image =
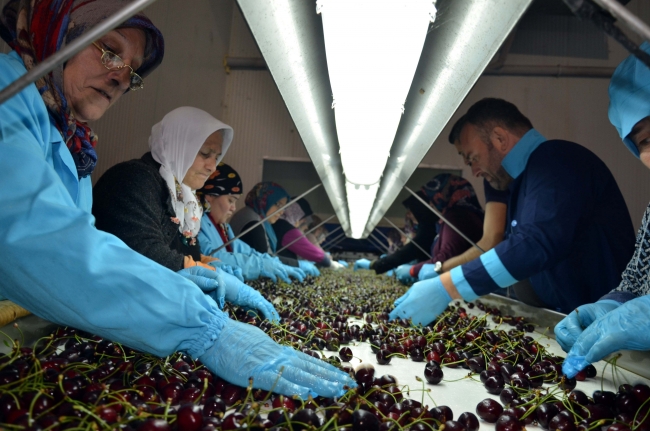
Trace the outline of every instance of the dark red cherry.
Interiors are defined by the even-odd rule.
[[[387,350],[381,350],[376,353],[376,359],[378,364],[382,365],[386,365],[390,363],[391,359],[391,352]]]
[[[458,417],[458,422],[464,426],[466,431],[478,431],[480,424],[477,417],[473,413],[469,412],[464,412]]]
[[[139,431],[171,431],[171,428],[168,422],[162,419],[153,419],[151,418],[146,420],[136,429]]]
[[[519,431],[523,430],[523,426],[517,417],[508,415],[501,415],[496,422],[495,429],[497,431]]]
[[[550,403],[541,403],[537,408],[535,413],[539,424],[543,429],[549,429],[549,424],[552,418],[557,415],[559,411],[558,407],[554,404]]]
[[[377,431],[379,428],[380,422],[378,418],[372,413],[368,411],[359,409],[352,414],[353,428],[354,431]]]
[[[492,423],[496,423],[503,411],[502,405],[495,400],[488,398],[482,401],[477,405],[476,410],[478,417],[487,422]]]
[[[424,374],[426,379],[428,383],[436,385],[442,381],[444,374],[437,362],[433,361],[429,361],[425,367]]]
[[[203,420],[200,407],[195,404],[183,404],[179,409],[177,413],[177,418],[178,428],[187,431],[198,431],[202,428],[203,424]]]
[[[350,348],[348,347],[344,347],[340,349],[339,354],[339,356],[343,362],[348,362],[353,358],[353,354]]]

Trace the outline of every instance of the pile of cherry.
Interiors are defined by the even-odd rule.
[[[282,319],[278,325],[262,320],[250,310],[229,308],[232,317],[259,327],[278,342],[327,361],[353,375],[359,386],[337,399],[319,398],[303,400],[232,385],[210,373],[203,365],[180,353],[164,358],[158,358],[71,328],[61,328],[29,348],[15,340],[12,354],[0,356],[0,430],[118,430],[133,431],[164,430],[185,431],[230,430],[239,428],[285,430],[317,429],[330,430],[418,430],[477,431],[482,421],[495,423],[497,431],[518,431],[530,423],[555,431],[587,431],[608,425],[610,431],[650,431],[650,388],[644,385],[621,385],[618,392],[596,391],[591,399],[576,388],[576,379],[567,379],[561,375],[562,358],[550,354],[530,334],[535,327],[520,317],[505,316],[481,303],[452,305],[435,322],[425,327],[414,328],[406,321],[387,322],[393,301],[403,293],[405,288],[387,277],[378,277],[366,272],[325,272],[321,277],[290,285],[256,281],[251,284],[275,305]],[[455,417],[450,408],[440,403],[431,407],[409,398],[410,391],[391,376],[378,374],[370,363],[353,370],[348,362],[353,358],[348,343],[368,342],[380,366],[398,357],[421,363],[423,386],[435,385],[443,381],[446,368],[465,368],[468,378],[482,381],[486,391],[499,400],[488,398],[476,406],[476,414],[467,411]],[[597,375],[591,366],[577,376],[578,381]]]

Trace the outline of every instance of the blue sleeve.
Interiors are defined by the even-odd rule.
[[[551,157],[545,152],[540,152],[541,147],[530,158],[524,173],[525,179],[517,196],[517,220],[512,220],[508,237],[494,248],[477,259],[462,266],[462,277],[477,295],[484,295],[501,287],[505,287],[550,268],[568,255],[572,247],[580,220],[588,209],[589,204],[595,201],[592,185],[582,183],[588,182],[593,175],[583,171],[591,169],[588,163],[577,163],[569,157]],[[558,153],[550,151],[551,156]]]
[[[54,138],[63,146],[60,136],[51,137],[44,134],[50,127],[45,106],[35,87],[31,86],[0,106],[0,199],[3,203],[0,207],[0,256],[0,293],[39,316],[60,324],[73,326],[163,357],[179,349],[197,357],[213,344],[222,318],[215,302],[191,282],[131,250],[117,238],[93,228],[93,216],[77,207],[48,158]],[[4,87],[20,75],[9,67],[8,56],[0,56],[0,87]]]

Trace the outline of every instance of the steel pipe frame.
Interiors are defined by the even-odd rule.
[[[236,240],[248,233],[279,212],[283,210],[289,206],[315,190],[323,184],[319,183],[302,194],[296,197],[277,210],[270,214],[269,214],[249,228],[241,232],[235,237],[216,249],[213,254],[234,242]]]
[[[276,252],[271,255],[275,256],[279,255],[279,253],[283,251],[310,233],[317,229],[323,225],[327,222],[335,217],[335,215],[333,215],[328,218],[317,225],[311,229],[303,233],[297,238],[293,240],[293,241]]]
[[[415,241],[411,240],[412,243],[421,251],[427,256],[428,256],[430,260],[434,258],[418,244]],[[386,217],[384,217],[384,221],[385,220],[392,226],[396,229],[403,235],[408,238],[408,236],[398,227],[391,221]]]
[[[478,250],[482,253],[486,252],[474,242],[470,239],[459,229],[443,216],[443,214],[435,208],[430,205],[423,199],[410,189],[409,187],[405,186],[404,189],[405,189],[416,198],[429,209],[444,222],[455,231],[469,243]]]
[[[8,100],[26,87],[68,60],[93,42],[118,26],[144,8],[157,0],[134,0],[134,1],[94,27],[80,36],[71,43],[44,60],[20,77],[0,91],[0,105]]]

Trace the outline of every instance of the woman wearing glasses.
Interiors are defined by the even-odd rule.
[[[0,294],[40,316],[54,322],[73,326],[154,354],[164,356],[178,350],[200,358],[213,372],[233,383],[245,386],[252,375],[255,387],[270,389],[276,382],[275,391],[287,394],[332,396],[342,393],[344,385],[352,385],[351,380],[335,369],[291,349],[279,346],[256,327],[231,321],[197,285],[216,289],[215,272],[197,266],[175,273],[135,252],[114,236],[96,229],[90,211],[92,204],[90,175],[96,163],[95,146],[98,140],[87,123],[98,119],[127,91],[141,88],[143,79],[161,63],[163,55],[163,37],[154,25],[142,14],[138,14],[81,51],[68,61],[0,105],[0,201]],[[0,34],[13,50],[9,55],[0,54],[0,88],[6,87],[36,65],[130,2],[124,0],[10,0],[0,15]],[[279,367],[284,367],[285,374],[278,378]]]

